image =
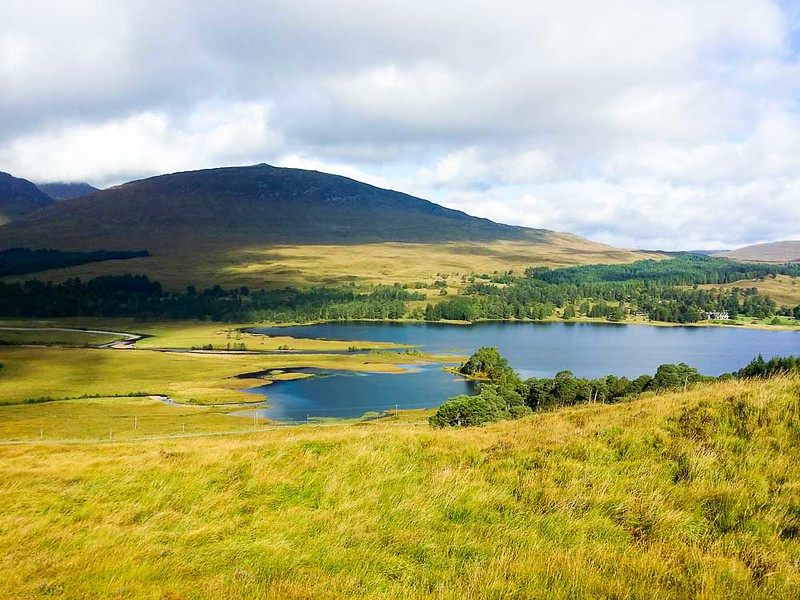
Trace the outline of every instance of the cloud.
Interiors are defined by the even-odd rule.
[[[102,186],[120,183],[135,177],[198,168],[207,168],[229,163],[256,163],[259,157],[283,145],[281,135],[270,128],[268,108],[260,104],[239,103],[229,104],[208,103],[196,106],[189,114],[176,115],[163,111],[146,111],[121,119],[98,123],[67,123],[57,130],[20,137],[0,148],[0,161],[10,172],[24,175],[35,181],[73,181],[90,180]]]
[[[85,179],[100,185],[163,172],[261,161],[329,170],[420,195],[451,206],[504,221],[571,231],[607,242],[649,247],[724,246],[800,235],[787,216],[794,215],[791,196],[800,178],[800,82],[798,12],[792,3],[763,0],[654,1],[614,0],[600,4],[591,1],[453,0],[409,2],[216,0],[65,1],[5,0],[0,45],[0,169],[35,179]],[[733,207],[738,220],[721,228],[719,216]],[[771,206],[776,214],[762,215],[762,206]]]

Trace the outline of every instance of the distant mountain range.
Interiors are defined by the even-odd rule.
[[[0,172],[0,224],[19,219],[27,214],[54,203],[53,199],[27,180],[15,177],[7,173]]]
[[[792,262],[800,262],[800,241],[776,241],[776,242],[757,244],[717,254],[716,256],[737,260],[761,262],[777,262],[781,263]]]
[[[85,182],[53,182],[51,183],[39,183],[35,184],[39,189],[52,198],[56,200],[62,200],[71,199],[87,195],[101,190]]]
[[[505,225],[454,210],[400,192],[383,189],[337,175],[260,164],[252,166],[211,169],[152,177],[55,203],[34,187],[43,207],[0,227],[0,249],[14,247],[49,248],[72,251],[117,250],[148,250],[153,256],[124,262],[124,268],[140,271],[167,281],[180,282],[197,280],[232,283],[289,280],[297,275],[301,284],[344,279],[348,270],[368,278],[384,278],[395,273],[451,272],[468,273],[472,270],[522,268],[531,264],[576,264],[590,262],[629,262],[643,255],[598,244],[570,234]],[[100,271],[66,270],[63,275],[95,274],[113,266],[112,261],[91,267]],[[315,270],[314,279],[304,276]]]

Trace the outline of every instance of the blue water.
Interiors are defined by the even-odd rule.
[[[255,333],[341,340],[391,342],[417,345],[423,352],[468,355],[481,346],[496,346],[522,377],[549,377],[566,368],[579,377],[595,378],[610,374],[632,378],[642,374],[653,374],[660,364],[684,362],[711,376],[738,370],[760,353],[765,357],[800,354],[800,332],[707,327],[661,327],[583,323],[480,323],[468,326],[421,323],[381,323],[357,322],[251,329]],[[280,382],[250,390],[268,396],[271,406],[260,413],[264,416],[280,420],[314,417],[354,417],[369,411],[381,412],[399,405],[400,409],[437,406],[449,396],[470,392],[470,384],[456,378],[433,365],[405,374],[356,374],[336,371],[326,372],[326,377]]]

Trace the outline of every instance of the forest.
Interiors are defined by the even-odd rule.
[[[122,260],[150,256],[149,251],[107,251],[103,250],[91,252],[71,252],[49,249],[10,248],[0,251],[0,276],[28,274],[51,269],[58,269],[90,263],[111,260]]]
[[[697,286],[703,282],[725,282],[800,273],[800,265],[751,265],[698,255],[683,255],[663,261],[646,260],[624,265],[594,265],[558,269],[532,268],[519,277],[511,273],[465,276],[458,296],[451,298],[437,294],[437,302],[428,300],[424,309],[408,303],[426,301],[427,295],[404,284],[325,287],[303,289],[251,290],[247,287],[225,289],[218,285],[198,291],[193,285],[181,292],[164,290],[160,284],[142,275],[104,276],[85,281],[74,278],[61,283],[47,283],[35,279],[22,282],[0,282],[0,315],[12,317],[67,317],[76,316],[131,317],[141,319],[186,319],[237,322],[303,323],[311,321],[369,319],[388,320],[406,318],[429,321],[452,320],[471,322],[484,319],[500,320],[593,317],[620,323],[633,315],[661,322],[694,323],[724,315],[728,320],[743,316],[763,319],[781,315],[800,319],[800,306],[778,306],[768,295],[760,294],[755,286],[701,289]],[[430,284],[416,283],[417,288],[427,287],[446,294],[447,281],[441,278]],[[21,263],[35,260],[34,255],[22,254]]]

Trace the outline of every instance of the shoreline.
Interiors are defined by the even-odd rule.
[[[552,316],[544,319],[478,319],[474,321],[450,320],[429,321],[414,319],[362,319],[340,320],[320,320],[301,323],[278,323],[249,325],[239,329],[250,334],[254,328],[276,328],[301,327],[326,324],[371,323],[423,324],[469,326],[484,323],[517,323],[524,324],[565,323],[613,325],[630,325],[660,327],[694,327],[698,328],[719,327],[768,331],[800,331],[800,320],[794,325],[775,325],[756,323],[742,323],[734,322],[726,323],[717,321],[709,322],[682,323],[645,320],[633,320],[611,321],[604,318],[577,317],[566,319],[556,316]]]

